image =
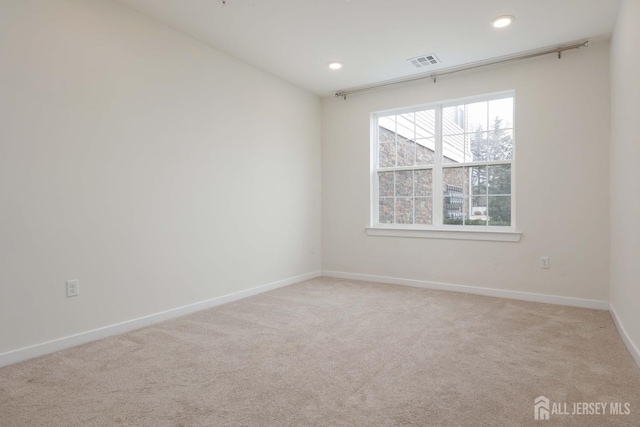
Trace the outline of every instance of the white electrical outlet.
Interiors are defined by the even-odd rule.
[[[78,296],[79,294],[79,281],[78,279],[74,279],[72,280],[67,280],[66,285],[67,297],[71,297]]]
[[[549,257],[541,257],[540,260],[540,268],[543,269],[549,269]]]

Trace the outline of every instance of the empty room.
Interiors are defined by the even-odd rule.
[[[640,419],[640,166],[640,0],[322,0],[0,0],[0,427],[73,426],[639,426]]]

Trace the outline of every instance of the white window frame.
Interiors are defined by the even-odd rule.
[[[516,161],[517,155],[516,130],[516,98],[514,90],[500,92],[456,99],[402,108],[373,112],[370,117],[371,128],[370,155],[370,223],[367,229],[367,235],[394,237],[411,237],[519,242],[522,234],[516,230]],[[443,171],[442,155],[443,151],[442,112],[444,108],[456,105],[506,98],[511,96],[514,101],[513,128],[513,158],[509,161],[459,163],[461,167],[468,167],[491,164],[509,164],[511,168],[511,226],[483,226],[443,224],[443,206],[444,198],[442,189]],[[402,114],[431,109],[435,109],[435,161],[433,166],[428,165],[425,169],[432,168],[433,172],[432,207],[432,225],[418,225],[378,223],[379,216],[378,159],[379,151],[378,147],[379,133],[378,118],[394,114]],[[409,170],[424,169],[421,165],[403,168],[394,168],[394,170],[403,169]]]

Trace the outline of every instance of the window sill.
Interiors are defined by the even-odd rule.
[[[513,242],[519,242],[522,236],[522,232],[510,231],[476,230],[435,229],[412,229],[372,227],[366,228],[367,235],[372,236],[395,237],[421,238],[440,239],[467,240],[490,241]]]

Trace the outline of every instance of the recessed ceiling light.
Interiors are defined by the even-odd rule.
[[[508,15],[502,15],[504,16],[499,16],[495,18],[491,21],[492,26],[495,28],[503,28],[509,26],[515,18],[514,16]]]
[[[328,67],[332,70],[338,70],[342,68],[343,66],[344,65],[340,62],[330,62],[329,64],[328,62]]]

